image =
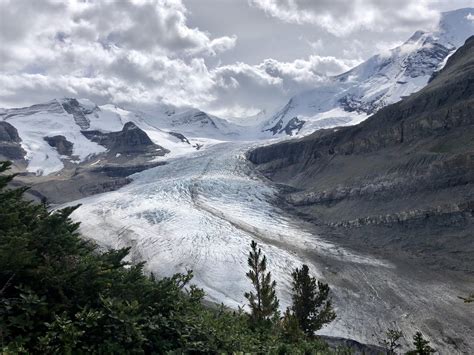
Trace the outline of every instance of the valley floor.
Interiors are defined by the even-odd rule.
[[[70,204],[83,204],[72,216],[81,223],[83,234],[107,248],[131,247],[133,261],[146,261],[148,270],[159,276],[165,276],[191,268],[194,272],[194,282],[205,291],[210,301],[222,303],[234,308],[245,304],[244,293],[251,288],[246,278],[248,249],[251,240],[257,240],[269,259],[269,267],[278,284],[279,295],[283,310],[289,304],[290,274],[294,268],[306,262],[315,275],[331,285],[338,319],[322,330],[322,334],[351,338],[364,343],[376,343],[386,329],[397,324],[404,332],[408,343],[417,328],[425,333],[441,353],[468,353],[474,349],[474,338],[472,334],[472,306],[462,303],[457,296],[469,293],[469,286],[474,284],[472,275],[442,273],[395,256],[381,258],[370,250],[343,247],[279,207],[278,190],[254,170],[244,154],[254,143],[221,143],[191,154],[169,160],[167,164],[133,175],[133,182],[119,190],[89,197]]]

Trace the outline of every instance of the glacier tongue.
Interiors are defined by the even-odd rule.
[[[439,277],[426,278],[425,269],[399,263],[396,256],[390,261],[378,258],[375,250],[367,250],[368,255],[352,251],[315,234],[309,226],[289,215],[277,205],[277,189],[254,171],[243,154],[256,143],[234,142],[213,145],[204,150],[170,159],[167,164],[135,174],[133,182],[116,191],[97,195],[73,202],[82,204],[71,216],[81,223],[81,233],[105,248],[131,247],[130,259],[134,262],[145,261],[147,270],[159,276],[166,276],[189,269],[194,271],[193,283],[204,289],[208,300],[235,308],[245,305],[244,293],[252,287],[245,277],[250,240],[256,240],[268,258],[269,269],[277,283],[277,291],[282,311],[290,304],[291,271],[303,263],[308,264],[313,274],[331,285],[337,315],[337,319],[319,333],[327,335],[345,337],[372,344],[375,335],[393,326],[394,321],[409,334],[423,328],[427,313],[446,314],[448,325],[457,326],[456,320],[462,319],[461,309],[454,310],[451,306],[459,292],[451,280]]]
[[[312,264],[308,253],[316,253],[351,263],[387,267],[391,266],[381,261],[352,253],[325,241],[317,236],[303,231],[288,218],[283,211],[271,205],[277,191],[252,173],[243,154],[249,145],[240,143],[223,143],[211,147],[204,151],[170,160],[168,164],[136,174],[133,183],[117,191],[91,197],[75,202],[83,205],[73,213],[73,218],[82,221],[81,228],[84,235],[95,240],[101,245],[108,248],[132,247],[132,258],[145,261],[148,269],[158,275],[165,276],[191,269],[195,272],[194,282],[205,290],[210,299],[234,307],[245,304],[243,295],[250,287],[245,277],[248,250],[251,239],[256,240],[262,247],[269,259],[269,267],[278,283],[279,294],[283,307],[289,303],[290,271],[304,262]]]

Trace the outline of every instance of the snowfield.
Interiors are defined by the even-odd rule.
[[[38,175],[47,175],[61,170],[64,166],[62,159],[67,159],[67,157],[62,157],[55,148],[51,147],[44,139],[44,137],[52,137],[58,135],[63,135],[69,142],[74,142],[73,151],[73,155],[77,156],[80,162],[86,160],[89,156],[107,151],[104,147],[87,139],[81,132],[80,127],[71,119],[65,119],[64,113],[50,112],[46,111],[34,114],[18,115],[7,121],[13,125],[17,130],[22,140],[21,144],[27,155],[28,164],[27,171],[32,172]]]

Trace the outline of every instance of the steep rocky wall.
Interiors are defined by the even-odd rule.
[[[280,186],[282,200],[293,213],[341,238],[341,242],[363,250],[371,246],[378,250],[390,250],[394,253],[405,253],[428,260],[432,263],[453,269],[473,272],[474,230],[474,36],[449,59],[444,69],[436,75],[427,87],[396,104],[388,106],[357,126],[323,130],[304,138],[260,147],[248,153],[248,158],[261,172]],[[436,234],[436,243],[431,237]]]

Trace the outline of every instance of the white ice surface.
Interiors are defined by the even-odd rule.
[[[21,144],[27,155],[28,164],[27,171],[36,173],[39,175],[47,175],[62,169],[63,165],[60,154],[44,140],[44,137],[50,137],[58,135],[63,135],[69,142],[74,142],[73,151],[73,155],[77,155],[81,161],[93,154],[104,152],[105,148],[89,140],[80,132],[80,128],[74,121],[72,117],[66,113],[54,113],[45,111],[30,115],[18,115],[6,120],[18,130],[18,133],[22,140]]]
[[[225,143],[213,146],[202,152],[170,160],[168,164],[134,175],[133,183],[117,191],[91,197],[75,202],[83,205],[73,213],[73,218],[81,221],[81,231],[101,245],[110,248],[133,246],[133,257],[145,261],[148,269],[158,275],[165,276],[191,269],[195,272],[194,282],[205,290],[209,299],[234,307],[245,305],[243,294],[251,287],[245,276],[247,268],[247,257],[250,241],[254,238],[261,246],[269,260],[269,267],[278,283],[278,291],[283,308],[289,303],[288,291],[291,270],[305,262],[311,262],[301,257],[303,251],[312,251],[352,263],[387,267],[391,266],[378,260],[349,252],[324,241],[317,236],[303,231],[292,223],[281,210],[272,206],[271,199],[275,198],[276,191],[252,174],[243,155],[243,151],[248,148],[245,144]]]
[[[134,181],[121,189],[72,202],[83,204],[71,217],[81,222],[81,232],[105,248],[131,247],[131,260],[146,262],[146,268],[159,276],[166,276],[189,269],[194,271],[193,283],[205,290],[208,299],[234,308],[245,305],[244,293],[252,288],[245,276],[250,240],[256,240],[268,257],[269,269],[277,283],[277,291],[282,311],[290,304],[290,274],[294,268],[306,262],[314,275],[330,284],[338,318],[322,330],[321,334],[344,337],[374,344],[374,336],[396,323],[409,335],[418,330],[429,333],[430,329],[425,324],[431,315],[442,314],[446,322],[454,327],[470,323],[462,307],[453,307],[457,294],[464,294],[448,283],[436,280],[424,280],[422,268],[414,268],[412,274],[405,274],[389,262],[348,250],[308,231],[302,223],[277,207],[276,190],[263,178],[255,173],[243,155],[253,144],[241,142],[214,144],[204,150],[169,159],[167,164],[133,175]],[[440,339],[441,335],[434,334],[432,340]],[[413,282],[413,275],[418,275],[419,279]]]

